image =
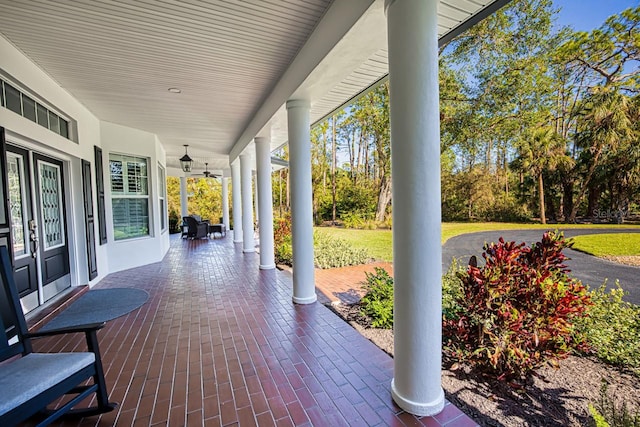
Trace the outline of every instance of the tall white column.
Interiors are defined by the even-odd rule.
[[[240,163],[238,160],[231,164],[232,184],[233,231],[234,243],[241,243],[243,240],[242,213],[241,183]]]
[[[394,319],[394,378],[391,384],[392,397],[403,410],[421,416],[438,414],[444,407],[444,394],[441,385],[442,316],[441,309],[441,225],[440,156],[437,15],[438,0],[386,0],[388,36],[390,91],[390,110],[393,193]]]
[[[256,153],[256,166],[257,170],[256,181],[256,189],[259,194],[258,204],[259,216],[260,220],[259,227],[260,251],[260,269],[275,269],[274,244],[273,219],[273,198],[272,193],[271,170],[270,139],[266,137],[255,137]]]
[[[189,216],[188,215],[188,205],[187,182],[187,178],[183,176],[181,177],[180,178],[180,189],[181,211],[181,217]]]
[[[251,252],[255,252],[252,199],[251,176],[252,178],[251,157],[247,154],[240,154],[240,161],[241,185],[242,208],[243,248],[243,252],[247,253]]]
[[[229,178],[223,176],[221,180],[222,180],[222,209],[223,219],[222,221],[225,227],[225,230],[229,230],[229,207],[228,186]]]
[[[293,302],[300,304],[309,304],[316,301],[314,267],[313,237],[312,196],[311,165],[310,123],[309,115],[310,103],[305,100],[291,100],[286,103],[288,115],[288,127],[291,200],[293,272]]]

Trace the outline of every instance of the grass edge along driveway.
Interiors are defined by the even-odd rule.
[[[640,231],[640,226],[623,224],[550,224],[544,225],[538,224],[502,223],[492,222],[490,223],[443,223],[441,243],[445,243],[449,238],[463,234],[486,231],[540,229],[538,230],[571,229],[603,229],[603,234],[593,235],[598,236],[606,235],[606,230],[626,228],[636,228]],[[316,230],[344,239],[359,248],[366,248],[375,259],[392,262],[392,230],[369,230],[349,229],[333,227],[315,227]],[[585,236],[581,236],[576,244],[575,249],[590,253],[588,249],[582,249],[580,241]],[[627,234],[619,234],[616,236],[630,236]],[[634,255],[629,252],[623,255]],[[634,235],[640,238],[640,234]]]

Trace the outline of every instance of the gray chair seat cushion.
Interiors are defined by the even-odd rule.
[[[69,377],[80,370],[94,363],[95,354],[87,352],[76,352],[72,353],[31,353],[19,359],[0,365],[0,416],[27,401]]]

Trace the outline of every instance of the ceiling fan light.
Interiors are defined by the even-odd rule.
[[[203,173],[203,176],[204,174],[205,178],[208,178],[210,176],[210,172],[208,170],[208,164],[209,163],[205,162],[205,169]]]

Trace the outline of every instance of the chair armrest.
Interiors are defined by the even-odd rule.
[[[97,322],[99,323],[94,323],[74,326],[63,328],[49,330],[40,332],[40,331],[25,334],[25,338],[34,338],[50,336],[62,334],[73,333],[87,332],[96,331],[103,328],[106,324],[106,322]]]
[[[100,353],[97,335],[97,331],[103,328],[106,324],[106,322],[97,322],[99,323],[94,323],[74,326],[65,328],[61,328],[42,332],[37,332],[25,334],[24,337],[29,339],[70,333],[84,333],[88,351],[94,353],[97,359],[100,359]],[[30,351],[30,343],[29,345],[28,351]]]

